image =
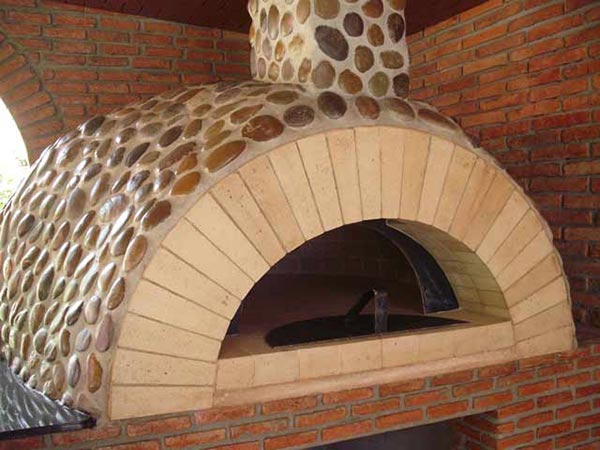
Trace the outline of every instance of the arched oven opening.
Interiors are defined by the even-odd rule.
[[[222,351],[226,352],[234,348],[252,346],[254,351],[261,346],[272,348],[344,339],[454,325],[463,321],[435,315],[440,312],[455,310],[459,307],[456,296],[443,270],[431,255],[417,242],[407,235],[386,225],[385,220],[371,220],[343,226],[308,241],[286,256],[270,269],[247,295],[230,326]]]

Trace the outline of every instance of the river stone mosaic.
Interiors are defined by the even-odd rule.
[[[53,399],[105,418],[112,357],[128,302],[159,243],[198,199],[219,181],[255,157],[288,143],[329,130],[375,125],[405,127],[439,135],[460,145],[471,146],[457,124],[423,103],[404,100],[408,88],[407,53],[403,36],[399,41],[403,2],[374,0],[350,2],[334,0],[264,1],[250,0],[249,7],[255,21],[251,33],[259,76],[266,80],[268,67],[277,61],[265,57],[264,47],[276,48],[280,40],[286,48],[284,66],[294,68],[290,83],[251,81],[180,88],[89,120],[48,147],[0,214],[0,355],[26,384]],[[367,29],[375,26],[382,32],[384,42],[379,49],[369,44]],[[319,40],[343,40],[347,47]],[[319,26],[328,31],[314,35]]]
[[[50,397],[100,416],[104,410],[111,357],[126,302],[157,244],[190,206],[216,182],[247,161],[278,146],[328,129],[377,124],[432,129],[458,142],[467,142],[457,125],[428,106],[394,97],[376,98],[371,95],[342,96],[331,89],[316,96],[300,85],[247,82],[183,88],[90,120],[49,146],[32,168],[30,174],[0,214],[0,261],[2,268],[0,299],[0,336],[3,360],[29,385]]]
[[[392,0],[359,0],[355,1],[339,0],[249,0],[248,7],[252,20],[250,35],[253,74],[255,78],[264,81],[300,83],[310,91],[330,90],[345,95],[374,95],[368,84],[375,77],[377,96],[394,96],[406,98],[408,91],[401,86],[402,79],[394,80],[400,75],[408,77],[408,52],[406,42],[406,27],[404,15],[404,2]]]

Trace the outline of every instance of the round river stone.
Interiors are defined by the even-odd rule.
[[[315,115],[315,111],[311,107],[304,105],[299,105],[289,108],[284,114],[284,120],[289,126],[297,128],[299,127],[303,127],[313,122]]]
[[[369,47],[363,46],[358,46],[355,51],[355,55],[354,60],[356,67],[362,74],[367,71],[373,66],[374,62],[374,57],[373,53]]]
[[[324,19],[331,19],[335,18],[339,13],[340,9],[339,0],[315,0],[314,6],[315,8],[315,13],[320,17]]]
[[[318,98],[318,105],[321,111],[328,117],[332,119],[337,119],[345,115],[347,109],[347,105],[345,100],[340,96],[334,93],[330,92],[325,92],[320,94]]]
[[[318,26],[315,31],[315,38],[321,50],[328,56],[338,61],[343,61],[348,57],[349,49],[348,43],[341,32],[334,28],[326,26]]]
[[[312,81],[315,86],[320,89],[324,89],[330,87],[333,83],[335,76],[335,70],[329,61],[321,61],[316,67],[313,71],[311,75]]]
[[[357,37],[362,35],[364,31],[364,23],[362,19],[359,14],[355,13],[348,13],[344,18],[343,25],[345,30],[348,35],[353,37]]]
[[[355,94],[361,91],[363,86],[361,78],[349,70],[344,70],[340,75],[338,81],[339,85],[344,91],[350,94]]]
[[[212,173],[217,171],[225,166],[239,156],[246,148],[246,142],[242,140],[237,140],[226,143],[212,151],[205,161],[205,165],[208,171]]]
[[[389,35],[392,40],[392,42],[396,43],[400,41],[403,37],[405,28],[405,24],[404,20],[401,15],[396,13],[392,13],[388,18],[387,22]]]
[[[271,140],[277,137],[283,133],[284,127],[280,121],[274,117],[269,115],[262,115],[253,118],[246,124],[242,130],[242,135],[255,141],[263,142]]]

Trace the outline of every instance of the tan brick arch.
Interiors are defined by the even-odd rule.
[[[425,364],[434,372],[438,361],[445,361],[443,368],[468,366],[469,361],[492,363],[573,348],[574,344],[568,284],[548,227],[518,185],[485,153],[428,133],[407,128],[381,126],[350,128],[320,133],[265,152],[222,179],[197,201],[164,239],[132,295],[122,327],[112,368],[108,417],[113,419],[209,407],[228,402],[228,392],[253,392],[252,396],[237,395],[239,401],[317,390],[324,385],[293,371],[289,378],[270,379],[258,364],[282,364],[282,374],[290,360],[302,369],[301,351],[281,352],[267,362],[250,361],[247,372],[254,378],[249,382],[220,383],[219,351],[230,321],[248,291],[276,262],[306,241],[329,230],[357,221],[381,218],[421,242],[443,267],[457,295],[462,311],[491,317],[488,325],[429,335],[404,336],[378,339],[379,354],[365,360],[362,367],[345,366],[342,355],[340,372],[324,374],[327,386],[344,388],[357,385],[357,372],[363,381],[390,380]],[[335,360],[339,347],[323,347],[319,356]],[[448,352],[436,356],[428,348],[441,347]],[[286,386],[276,395],[273,385]],[[388,349],[383,357],[380,350],[387,345]],[[359,373],[369,367],[369,376]]]

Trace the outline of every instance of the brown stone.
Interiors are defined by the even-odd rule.
[[[265,9],[262,9],[260,13],[260,25],[262,32],[266,32],[267,30],[267,14]]]
[[[170,192],[170,194],[175,196],[180,195],[187,195],[194,191],[200,182],[201,176],[200,172],[190,172],[175,182]]]
[[[325,60],[320,62],[312,72],[311,75],[312,81],[315,86],[320,89],[324,89],[329,87],[332,85],[335,78],[335,70],[331,63]]]
[[[70,331],[66,329],[62,329],[59,336],[59,346],[62,356],[64,357],[68,356],[71,352],[71,348],[70,341],[71,335]]]
[[[56,160],[56,164],[60,167],[64,167],[68,165],[73,162],[80,152],[82,147],[82,142],[79,138],[78,140],[71,142],[60,149],[57,156]]]
[[[129,193],[133,192],[139,188],[148,178],[150,175],[150,173],[147,169],[142,171],[138,172],[128,181],[126,191]]]
[[[357,108],[362,116],[369,119],[374,120],[378,118],[380,114],[380,108],[378,103],[374,98],[363,96],[361,96],[356,99],[356,104]]]
[[[298,80],[303,83],[307,81],[308,80],[308,76],[311,71],[312,65],[312,63],[310,59],[304,58],[298,70]]]
[[[348,43],[342,33],[335,28],[327,26],[318,26],[315,30],[315,38],[322,52],[328,56],[338,61],[343,61],[348,57],[349,49]]]
[[[257,64],[257,73],[260,78],[264,78],[266,75],[267,69],[266,60],[262,57],[258,59]]]
[[[37,331],[34,336],[33,341],[33,346],[36,351],[40,354],[42,354],[44,350],[48,336],[48,333],[46,329],[42,328]]]
[[[289,126],[297,128],[299,127],[303,127],[313,122],[315,115],[315,111],[311,107],[304,105],[299,105],[288,108],[284,114],[284,120]]]
[[[368,27],[367,35],[369,43],[374,46],[380,46],[384,44],[385,38],[384,34],[380,27],[376,24],[373,24]]]
[[[275,57],[276,61],[280,62],[284,57],[286,52],[286,48],[284,43],[282,42],[284,41],[278,41],[275,48]]]
[[[195,137],[201,131],[203,124],[203,123],[202,119],[194,119],[186,126],[183,133],[183,138],[188,139]]]
[[[293,56],[295,57],[301,55],[304,47],[304,40],[302,36],[303,35],[297,35],[292,38],[288,45],[288,53]]]
[[[401,119],[406,120],[413,120],[415,117],[415,113],[411,106],[405,101],[400,99],[394,98],[386,98],[383,103],[384,107],[398,115]]]
[[[67,205],[66,205],[68,217],[72,219],[77,218],[82,214],[84,209],[86,205],[87,199],[86,193],[82,189],[78,188],[71,192],[67,199]]]
[[[409,78],[407,74],[401,74],[394,77],[393,82],[393,88],[395,95],[402,98],[406,98],[408,96],[409,86]]]
[[[388,32],[393,43],[397,43],[403,38],[405,29],[405,24],[404,20],[401,15],[396,13],[392,13],[388,18],[387,23],[388,28]]]
[[[74,387],[78,384],[80,377],[81,370],[79,360],[77,355],[72,355],[69,360],[67,368],[67,381],[70,387]]]
[[[455,130],[457,127],[457,125],[447,117],[433,110],[425,109],[420,109],[418,114],[420,118],[434,125],[451,130]]]
[[[349,36],[354,37],[358,37],[362,35],[364,31],[364,22],[360,15],[356,13],[348,13],[344,18],[343,25],[344,29]]]
[[[197,116],[201,118],[205,116],[212,109],[212,105],[208,104],[202,104],[195,108],[192,112],[195,116]]]
[[[51,362],[55,361],[57,356],[58,356],[58,352],[57,343],[54,341],[48,341],[45,347],[43,352],[43,356],[46,361]]]
[[[23,238],[32,228],[35,223],[35,218],[34,216],[30,214],[26,214],[19,222],[18,226],[17,227],[17,235],[19,238]]]
[[[101,271],[98,280],[98,287],[102,293],[107,291],[111,283],[116,270],[116,262],[111,262],[104,267]]]
[[[239,87],[228,88],[225,86],[226,90],[217,96],[214,101],[218,104],[221,104],[229,102],[234,99],[238,98],[242,91]]]
[[[123,255],[127,249],[129,243],[133,237],[134,233],[134,229],[131,227],[127,229],[117,234],[117,235],[114,239],[111,244],[111,255],[117,257]]]
[[[106,116],[97,116],[87,121],[82,127],[83,134],[90,136],[96,132],[106,120]]]
[[[388,0],[389,3],[392,8],[398,11],[401,11],[405,9],[406,7],[406,0]]]
[[[77,266],[78,265],[82,255],[82,247],[78,244],[74,244],[70,249],[66,256],[65,262],[65,266],[64,270],[66,275],[70,277],[74,273]]]
[[[78,334],[75,341],[75,350],[79,352],[85,352],[89,347],[91,343],[91,333],[88,328],[83,328]]]
[[[162,147],[166,147],[170,145],[174,142],[180,137],[183,132],[183,128],[180,126],[176,126],[169,129],[162,134],[159,140],[159,145]]]
[[[136,133],[136,130],[133,128],[127,128],[123,130],[115,137],[115,142],[120,145],[129,142],[133,137]]]
[[[139,164],[143,166],[147,166],[154,162],[161,156],[161,152],[154,150],[143,155],[138,162],[139,162]]]
[[[318,105],[321,111],[328,117],[332,119],[337,119],[345,115],[347,109],[347,105],[345,100],[340,96],[334,93],[330,92],[325,92],[320,94],[318,98]]]
[[[112,285],[107,295],[106,300],[107,306],[109,310],[113,310],[117,308],[122,302],[124,298],[125,290],[125,280],[122,278],[118,278]]]
[[[366,72],[373,66],[374,62],[374,57],[373,53],[369,47],[363,46],[358,46],[355,51],[355,55],[354,60],[356,68],[362,73]]]
[[[228,142],[212,151],[205,161],[205,166],[209,172],[215,172],[227,165],[241,154],[246,149],[246,142],[242,140]]]
[[[155,193],[159,193],[164,189],[172,182],[175,177],[174,173],[170,170],[162,170],[158,175],[155,180],[153,184],[153,188]]]
[[[196,146],[196,142],[188,142],[177,147],[166,155],[158,164],[158,169],[162,171],[167,168],[168,168],[177,163],[183,158],[190,153],[195,150]]]
[[[314,4],[315,12],[318,16],[324,19],[333,19],[337,17],[339,13],[340,9],[339,0],[315,0]]]
[[[311,9],[311,4],[310,0],[299,0],[297,5],[296,14],[297,19],[300,24],[304,24],[310,15]]]
[[[278,8],[274,5],[271,5],[268,15],[268,31],[270,39],[276,39],[279,34],[279,23],[280,17]]]
[[[106,352],[110,347],[112,341],[113,333],[113,322],[112,317],[110,313],[106,313],[103,318],[99,325],[98,330],[96,337],[96,341],[95,346],[96,350],[100,353]]]
[[[103,203],[99,209],[99,217],[102,222],[110,222],[116,219],[126,209],[129,204],[129,198],[124,194],[118,194],[110,197]]]
[[[394,51],[383,51],[380,55],[381,60],[382,64],[385,68],[394,69],[401,69],[404,65],[404,59],[401,53]]]
[[[65,321],[67,325],[71,326],[75,324],[78,320],[83,310],[83,306],[84,304],[83,300],[79,300],[74,303],[72,303],[68,309],[65,317]]]
[[[264,57],[268,60],[272,58],[273,49],[272,46],[270,39],[266,36],[265,36],[261,46],[261,50]]]
[[[360,77],[355,74],[349,70],[344,70],[340,75],[338,79],[338,83],[342,89],[346,92],[350,94],[355,94],[361,91],[363,87]]]
[[[286,59],[282,66],[282,77],[284,81],[289,81],[294,77],[295,71],[294,67],[292,63],[289,59]]]
[[[102,382],[103,371],[102,367],[94,354],[93,353],[88,356],[87,363],[87,387],[89,392],[94,393],[100,389]]]
[[[381,16],[383,12],[383,4],[382,0],[367,0],[362,6],[362,10],[365,15],[373,18],[377,18]]]
[[[281,21],[280,26],[281,33],[283,37],[288,36],[293,30],[294,23],[294,19],[293,15],[289,12],[286,12],[282,17]]]
[[[85,321],[89,324],[95,324],[99,316],[100,307],[101,305],[101,298],[97,296],[93,296],[87,300],[85,304],[84,311],[84,315]]]
[[[176,170],[176,174],[179,175],[188,171],[194,168],[198,165],[198,157],[196,153],[190,153],[184,157],[178,166]]]
[[[47,299],[49,295],[55,275],[54,266],[51,265],[43,272],[40,278],[37,289],[37,296],[39,301],[43,301]]]
[[[275,104],[286,105],[291,103],[297,100],[299,96],[297,92],[288,90],[281,91],[275,92],[267,96],[266,99],[268,101]]]
[[[53,367],[52,376],[52,380],[55,386],[58,390],[62,390],[64,386],[66,375],[64,367],[61,362],[57,362]]]
[[[225,141],[232,133],[232,131],[230,130],[225,130],[214,136],[204,144],[204,151],[211,149]]]
[[[161,223],[169,217],[171,213],[171,206],[170,202],[166,200],[161,200],[163,201],[156,202],[152,207],[143,217],[141,221],[141,225],[144,230],[148,230],[152,229]]]
[[[127,183],[128,182],[130,177],[131,177],[131,171],[127,171],[127,172],[122,173],[119,177],[113,184],[111,187],[111,193],[116,194],[114,193],[120,192]]]
[[[269,115],[263,115],[252,118],[242,129],[242,135],[247,138],[257,141],[262,142],[271,140],[277,137],[283,133],[284,127],[280,121],[274,117]]]
[[[225,120],[219,120],[215,122],[205,130],[204,134],[204,138],[205,140],[209,140],[213,138],[219,134],[222,130],[225,124]]]
[[[119,147],[113,151],[107,162],[108,167],[114,167],[120,164],[125,154],[125,147]]]
[[[148,124],[141,128],[140,133],[147,136],[154,136],[160,132],[164,125],[160,122],[154,122],[149,124]]]
[[[373,75],[369,81],[369,89],[372,94],[377,97],[385,96],[389,88],[390,83],[387,75],[383,72],[378,72]]]
[[[123,127],[128,127],[132,125],[141,118],[141,113],[138,111],[134,111],[129,114],[119,121],[119,125]]]
[[[91,180],[100,173],[102,169],[102,165],[99,163],[95,163],[91,165],[83,172],[82,176],[82,180],[83,182],[87,182]]]

